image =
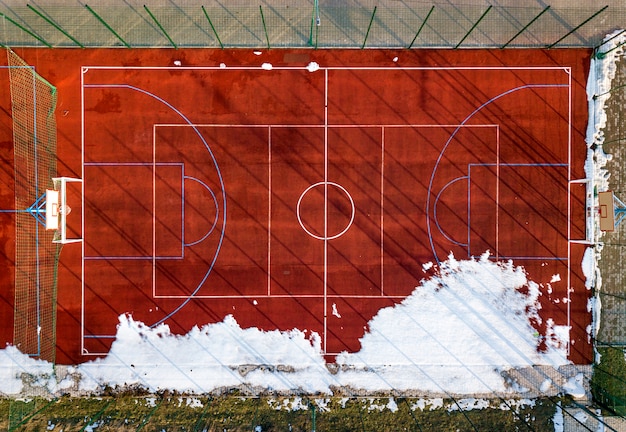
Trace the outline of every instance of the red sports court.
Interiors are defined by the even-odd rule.
[[[584,177],[586,110],[585,84],[589,50],[490,50],[434,51],[270,50],[257,57],[251,50],[22,50],[15,51],[58,88],[58,175],[83,180],[70,185],[66,228],[84,241],[63,246],[58,277],[57,362],[81,362],[106,353],[115,336],[119,314],[127,313],[151,326],[165,322],[178,334],[232,314],[242,327],[287,330],[295,327],[320,333],[328,359],[344,350],[355,351],[370,319],[382,308],[398,303],[409,294],[450,254],[465,260],[489,252],[491,260],[512,260],[543,288],[540,332],[545,332],[545,318],[570,328],[569,358],[576,363],[590,363],[592,352],[586,329],[591,319],[587,306],[588,292],[580,264],[585,248],[585,184],[576,182]],[[12,341],[13,292],[2,293],[3,341]],[[6,261],[14,255],[10,244],[4,243]],[[11,139],[4,127],[3,142]],[[9,239],[13,225],[2,236]],[[11,193],[2,198],[11,205]],[[7,226],[12,217],[2,215]]]

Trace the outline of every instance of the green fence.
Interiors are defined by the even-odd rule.
[[[264,48],[293,47],[403,48],[538,47],[593,47],[598,45],[605,34],[626,24],[626,6],[611,6],[593,2],[585,2],[583,7],[513,7],[416,3],[382,1],[378,3],[365,1],[347,6],[336,6],[342,2],[313,0],[297,1],[231,2],[207,1],[160,2],[155,6],[129,1],[114,4],[109,0],[90,4],[68,6],[23,3],[13,6],[11,1],[0,3],[0,44],[12,47],[30,46],[53,47],[207,47],[225,48],[246,47]]]

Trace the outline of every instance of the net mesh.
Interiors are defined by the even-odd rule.
[[[2,11],[5,15],[0,17],[0,42],[6,46],[105,47],[240,47],[312,47],[383,48],[455,47],[463,40],[462,47],[543,47],[550,46],[558,41],[558,47],[592,47],[598,45],[609,31],[622,27],[626,19],[626,7],[612,6],[606,10],[592,2],[570,2],[572,6],[553,6],[545,13],[545,7],[540,5],[521,7],[495,5],[488,10],[476,2],[424,2],[409,2],[364,0],[356,2],[319,1],[320,26],[313,26],[315,1],[274,0],[259,7],[259,3],[238,1],[225,2],[217,0],[173,2],[158,1],[146,8],[139,0],[129,0],[122,2],[109,2],[91,7],[65,4],[27,5],[16,4]]]
[[[14,150],[16,229],[14,329],[14,343],[23,353],[53,362],[55,357],[57,267],[60,245],[52,243],[54,232],[47,232],[41,222],[35,205],[48,188],[52,188],[52,179],[56,174],[56,125],[54,114],[56,103],[56,89],[41,77],[14,52],[7,49],[11,95]]]

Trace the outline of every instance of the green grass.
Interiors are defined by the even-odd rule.
[[[626,359],[622,348],[600,347],[596,349],[601,356],[599,364],[594,365],[594,370],[591,384],[594,396],[597,401],[614,412],[623,416],[626,415]]]
[[[192,431],[223,432],[254,431],[256,426],[260,426],[262,431],[312,431],[314,422],[317,431],[347,432],[352,431],[489,431],[554,431],[553,420],[556,400],[540,399],[534,401],[534,405],[512,410],[504,410],[497,408],[501,401],[492,401],[490,408],[465,411],[452,410],[428,406],[424,409],[416,408],[417,398],[395,398],[389,406],[390,398],[320,398],[316,400],[289,398],[246,398],[233,396],[217,397],[190,397],[167,394],[150,397],[133,395],[121,395],[98,398],[62,397],[56,400],[34,399],[27,401],[0,399],[0,430],[39,431],[53,430],[66,432],[83,430],[90,425],[98,425],[93,431]],[[310,407],[316,406],[315,415]]]

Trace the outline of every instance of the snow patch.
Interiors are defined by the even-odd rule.
[[[307,65],[306,69],[310,72],[314,72],[319,70],[320,68],[319,64],[315,62],[311,62]]]
[[[332,305],[332,315],[336,316],[337,318],[341,318],[341,315],[338,313],[337,306],[334,302]]]
[[[120,316],[115,341],[106,357],[68,368],[67,377],[57,383],[51,364],[31,359],[10,346],[0,351],[0,390],[5,394],[18,394],[23,390],[22,373],[32,374],[50,392],[61,392],[77,384],[80,391],[97,392],[106,387],[140,387],[153,392],[168,390],[200,394],[223,388],[237,387],[253,392],[259,388],[282,392],[297,390],[305,393],[332,394],[335,388],[363,389],[369,392],[414,390],[461,394],[526,391],[503,378],[502,373],[512,368],[539,365],[557,366],[569,363],[565,353],[569,340],[569,328],[549,322],[544,353],[537,350],[540,339],[531,323],[539,323],[539,285],[527,279],[526,271],[510,262],[492,262],[485,253],[480,259],[458,260],[451,256],[438,267],[435,275],[424,281],[401,303],[380,310],[365,327],[367,331],[360,340],[361,350],[353,353],[343,352],[337,356],[335,367],[327,367],[319,335],[309,329],[263,331],[257,328],[241,328],[233,316],[226,316],[222,322],[195,327],[185,335],[174,335],[165,323],[152,328],[126,315]]]
[[[564,421],[563,412],[559,401],[557,403],[556,411],[553,418],[554,431],[557,432],[563,432],[564,430]]]
[[[568,394],[575,398],[584,398],[586,395],[585,389],[583,385],[584,380],[584,376],[581,372],[575,376],[570,378],[563,386],[563,390]]]
[[[261,67],[263,68],[261,69],[267,70],[271,70],[273,69],[273,65],[270,63],[263,63]]]

